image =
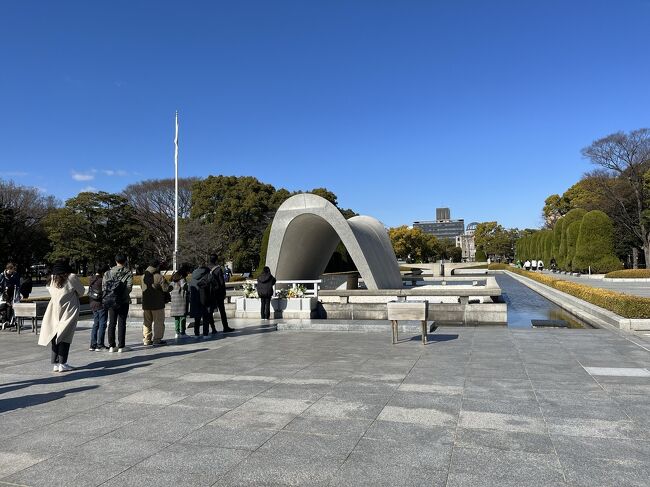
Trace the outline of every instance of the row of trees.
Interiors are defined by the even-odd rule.
[[[622,264],[614,252],[614,226],[612,220],[603,212],[599,210],[586,211],[582,209],[572,209],[564,216],[557,220],[552,230],[548,229],[537,231],[521,238],[517,241],[516,250],[517,257],[523,261],[542,259],[547,267],[554,263],[558,269],[572,271],[585,272],[589,270],[596,273],[605,273],[622,268]]]
[[[616,255],[630,267],[647,266],[650,262],[650,129],[639,129],[628,133],[618,132],[597,140],[582,150],[583,156],[590,160],[597,169],[584,175],[582,179],[561,195],[555,194],[549,196],[545,201],[543,216],[546,229],[554,229],[557,222],[572,210],[578,208],[587,211],[600,210],[609,216],[613,224],[614,248]]]
[[[388,232],[397,258],[412,263],[420,263],[435,262],[442,259],[460,262],[462,255],[462,250],[456,246],[454,241],[446,239],[439,239],[432,235],[425,233],[418,227],[410,228],[405,225],[397,227],[390,228]]]
[[[0,228],[3,241],[1,258],[3,262],[15,261],[23,270],[34,264],[68,257],[78,270],[91,271],[111,261],[117,250],[125,252],[134,266],[142,266],[153,257],[171,264],[174,242],[174,179],[144,181],[127,186],[122,193],[83,192],[61,204],[52,197],[42,195],[38,190],[0,181]],[[293,193],[259,181],[255,177],[211,176],[204,179],[192,178],[179,180],[179,261],[194,264],[204,261],[210,253],[217,252],[223,260],[231,260],[238,271],[250,271],[264,264],[262,240],[278,207]],[[324,188],[311,190],[338,206],[337,195]],[[350,264],[346,249],[341,246],[333,258],[335,268],[337,262]],[[345,217],[356,215],[351,209],[340,209]]]

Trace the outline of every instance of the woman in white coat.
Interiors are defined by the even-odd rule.
[[[67,263],[59,261],[53,265],[51,278],[46,286],[51,298],[43,318],[38,345],[46,346],[51,345],[52,351],[51,360],[54,372],[61,372],[73,369],[67,363],[69,350],[78,321],[80,305],[79,297],[85,293],[85,289],[77,276],[73,273]]]

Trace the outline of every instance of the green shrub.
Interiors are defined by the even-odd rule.
[[[594,210],[585,214],[582,220],[579,234],[576,245],[575,255],[573,259],[573,267],[582,271],[586,271],[590,268],[592,273],[606,273],[623,268],[622,264],[616,256],[614,250],[613,224],[610,218],[603,212],[599,210]]]
[[[563,230],[563,218],[560,218],[555,224],[553,231],[552,256],[556,261],[559,266],[559,261],[561,238]]]
[[[566,242],[567,250],[565,258],[566,267],[569,271],[573,269],[573,260],[575,255],[576,245],[579,234],[581,224],[581,220],[572,222],[567,228],[566,231]]]
[[[582,209],[577,208],[570,211],[562,218],[563,222],[561,228],[561,232],[559,250],[558,256],[555,258],[560,268],[568,270],[570,269],[568,255],[568,246],[567,241],[568,227],[573,223],[577,221],[581,221],[584,216],[587,212]]]
[[[627,278],[650,278],[650,269],[625,269],[611,272],[606,274],[605,277],[608,278],[624,279]]]
[[[477,250],[475,256],[476,263],[477,262],[487,262],[487,256],[483,250]]]
[[[527,271],[512,267],[506,267],[505,270],[522,275],[548,286],[613,312],[618,315],[623,317],[637,319],[650,319],[650,298],[624,294],[560,279],[544,274]],[[491,265],[489,269],[494,269]],[[501,269],[495,267],[494,270]]]

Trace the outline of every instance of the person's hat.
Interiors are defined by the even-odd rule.
[[[67,261],[58,261],[53,265],[52,270],[52,274],[56,275],[67,274],[72,272],[72,270],[68,264]]]

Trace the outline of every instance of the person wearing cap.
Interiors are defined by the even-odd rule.
[[[51,298],[44,314],[38,343],[42,346],[51,345],[52,352],[51,359],[53,366],[53,372],[62,372],[74,369],[68,363],[68,355],[79,317],[80,302],[79,298],[85,293],[85,288],[69,266],[66,261],[60,260],[55,263],[52,268],[52,274],[46,286]]]

